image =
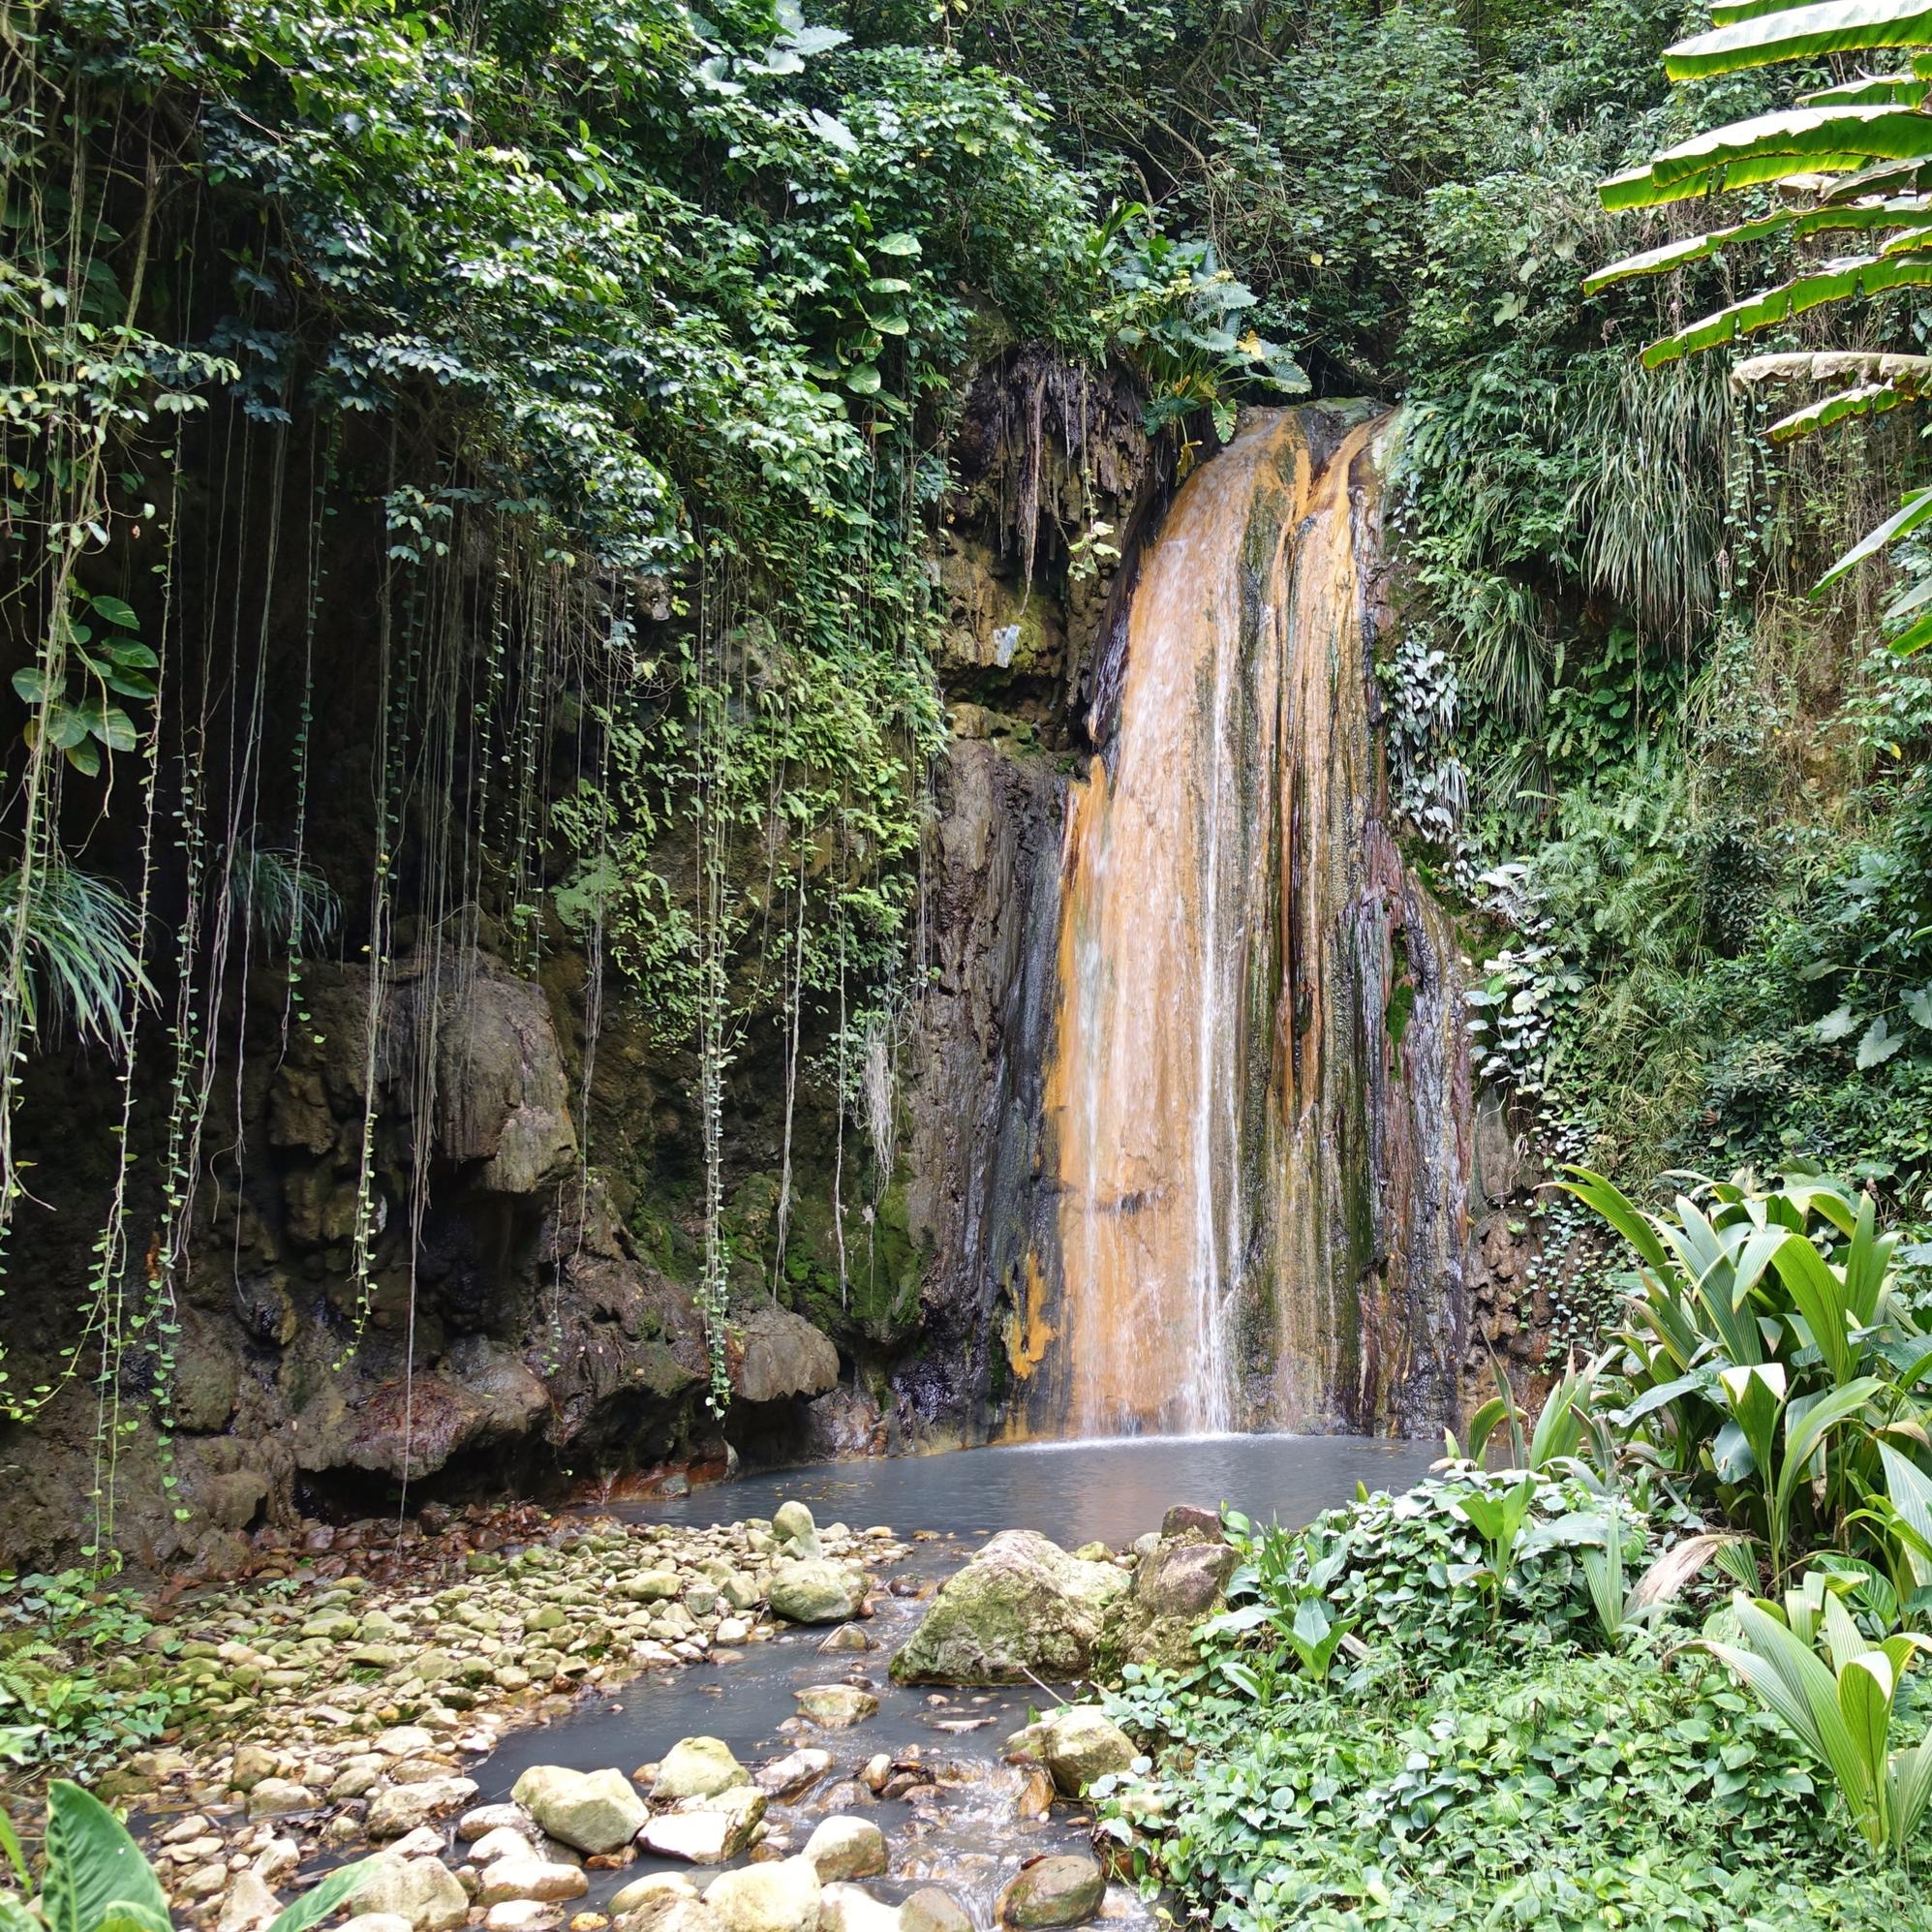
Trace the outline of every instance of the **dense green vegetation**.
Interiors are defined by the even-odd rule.
[[[7,239],[0,291],[6,651],[22,727],[13,747],[0,1013],[0,1229],[33,1208],[12,1137],[30,1054],[77,1033],[112,1047],[126,1096],[102,1235],[58,1364],[0,1382],[9,1417],[31,1419],[82,1374],[102,1389],[99,1550],[109,1546],[125,1365],[163,1391],[226,1028],[242,1038],[251,956],[288,956],[285,1026],[304,1023],[302,959],[329,938],[367,968],[365,1104],[344,1353],[354,1349],[385,1266],[383,1176],[401,1154],[419,1246],[427,1146],[384,1146],[374,1070],[398,964],[431,933],[481,944],[524,970],[570,944],[696,1066],[690,1100],[702,1131],[700,1294],[721,1403],[726,1283],[721,1086],[752,1025],[783,1018],[788,1109],[808,1030],[837,1113],[864,1117],[864,1067],[895,1029],[913,974],[918,840],[940,721],[928,653],[937,619],[925,563],[963,369],[1004,343],[1042,339],[1078,363],[1119,353],[1148,374],[1150,422],[1303,384],[1284,353],[1227,324],[1250,299],[1207,249],[1107,196],[1058,150],[1045,105],[918,20],[807,20],[796,7],[490,6],[471,15],[329,0],[293,8],[78,3],[9,9],[0,24]],[[352,814],[324,759],[353,748],[371,772],[368,804]],[[166,1123],[137,1139],[159,1089]]]
[[[1922,1926],[1931,1615],[1932,661],[1887,649],[1928,622],[1932,521],[1912,427],[1922,261],[1909,245],[1848,263],[1821,256],[1796,170],[1847,171],[1909,239],[1923,149],[1846,146],[1857,101],[1730,139],[1756,169],[1724,247],[1675,204],[1712,183],[1652,157],[1849,83],[1848,42],[1771,14],[1671,76],[1665,45],[1709,23],[1664,4],[909,6],[899,0],[73,1],[0,9],[0,616],[18,730],[10,732],[0,954],[0,1230],[25,1221],[33,1178],[14,1157],[33,1050],[77,1037],[109,1057],[121,1094],[115,1171],[60,1364],[0,1400],[28,1421],[83,1380],[98,1393],[89,1555],[107,1568],[124,1437],[152,1418],[166,1449],[181,1279],[253,951],[287,976],[281,1039],[307,1023],[305,962],[334,944],[366,968],[364,1119],[341,1347],[353,1350],[377,1296],[384,1171],[412,1272],[425,1218],[420,1118],[379,1124],[375,1059],[399,964],[448,932],[531,972],[567,947],[687,1058],[700,1168],[694,1273],[721,1405],[732,1240],[723,1084],[775,1014],[785,1034],[782,1277],[811,1309],[845,1305],[838,1273],[782,1267],[799,1065],[867,1128],[880,1207],[892,1182],[890,1059],[924,968],[916,935],[930,764],[942,740],[930,551],[966,376],[998,352],[1042,342],[1070,365],[1130,371],[1146,424],[1184,460],[1231,432],[1235,406],[1313,387],[1403,405],[1391,524],[1399,567],[1380,672],[1411,853],[1458,913],[1480,966],[1480,1069],[1631,1252],[1601,1336],[1593,1307],[1558,1324],[1585,1347],[1533,1426],[1506,1396],[1436,1484],[1363,1501],[1302,1534],[1237,1528],[1236,1602],[1180,1678],[1140,1673],[1118,1698],[1147,1770],[1102,1790],[1106,1830],[1211,1923],[1237,1926]],[[147,1625],[86,1579],[28,1579],[0,1601],[0,1751],[102,1763],[167,1725],[148,1675],[118,1670]],[[322,751],[357,666],[371,784],[350,788]],[[1740,385],[1724,358],[1747,321],[1767,367]],[[1893,539],[1854,569],[1831,563],[1876,526]]]
[[[1579,1174],[1575,1188],[1632,1245],[1641,1293],[1590,1366],[1561,1379],[1531,1426],[1507,1395],[1483,1414],[1441,1475],[1402,1496],[1366,1496],[1296,1534],[1229,1519],[1242,1557],[1229,1610],[1197,1632],[1202,1663],[1179,1674],[1131,1671],[1115,1713],[1152,1742],[1144,1770],[1105,1782],[1106,1826],[1146,1877],[1173,1882],[1218,1926],[1932,1925],[1922,1879],[1932,1775],[1932,1707],[1913,1661],[1932,1648],[1932,1478],[1922,1464],[1932,1341],[1891,1265],[1895,1237],[1877,1234],[1870,1198],[1804,1180],[1768,1192],[1726,1183],[1649,1217],[1598,1178]]]
[[[1463,910],[1490,1010],[1482,1071],[1527,1100],[1552,1143],[1641,1187],[1662,1169],[1810,1158],[1867,1180],[1909,1220],[1923,1209],[1932,1054],[1928,672],[1877,649],[1888,583],[1926,575],[1908,519],[1891,555],[1809,598],[1820,572],[1915,476],[1901,411],[1871,433],[1786,446],[1760,386],[1738,393],[1709,356],[1643,373],[1633,351],[1725,296],[1741,248],[1772,274],[1811,242],[1792,225],[1583,292],[1585,272],[1653,235],[1605,212],[1594,185],[1702,124],[1775,107],[1819,79],[1815,48],[1671,83],[1658,55],[1696,17],[1637,0],[1468,11],[1337,6],[969,9],[486,5],[470,16],[320,0],[291,9],[73,3],[5,16],[8,657],[24,730],[14,751],[0,1018],[0,1225],[32,1209],[12,1149],[29,1048],[77,1030],[122,1062],[124,1149],[62,1365],[0,1385],[26,1418],[80,1374],[103,1383],[104,1496],[110,1491],[124,1355],[162,1389],[218,1065],[252,953],[284,955],[298,1025],[305,951],[368,960],[368,1041],[420,935],[455,930],[525,968],[573,947],[689,1065],[703,1251],[691,1260],[721,1402],[731,1254],[723,1089],[777,1014],[787,1122],[773,1276],[795,1211],[789,1126],[800,1080],[819,1083],[838,1121],[835,1291],[846,1302],[846,1119],[877,1210],[891,1185],[891,1074],[919,973],[919,841],[942,722],[929,657],[941,617],[927,566],[965,375],[1014,342],[1134,371],[1150,430],[1193,450],[1228,433],[1238,400],[1362,389],[1406,405],[1395,520],[1402,567],[1386,659],[1392,757],[1420,858]],[[374,796],[316,842],[317,706],[347,659],[365,668]],[[369,1099],[351,1248],[350,1349],[397,1256],[383,1177],[426,1154]],[[1773,318],[1773,349],[1913,347],[1907,297],[1839,280],[1829,308]],[[160,1091],[168,1114],[143,1145],[136,1116]],[[605,992],[588,1001],[585,1092]]]

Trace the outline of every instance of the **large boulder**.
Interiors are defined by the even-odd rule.
[[[795,1499],[782,1503],[776,1511],[772,1519],[773,1532],[782,1545],[790,1545],[798,1556],[814,1556],[820,1553],[814,1518],[807,1505]]]
[[[1089,1673],[1103,1639],[1109,1611],[1127,1588],[1127,1579],[1114,1566],[1075,1558],[1036,1531],[1013,1530],[996,1536],[943,1586],[917,1630],[892,1660],[891,1674],[900,1682],[992,1684],[1024,1681],[1033,1676],[1066,1681]]]
[[[353,1468],[399,1478],[418,1479],[441,1470],[451,1461],[523,1439],[547,1414],[550,1399],[543,1383],[519,1357],[480,1336],[460,1338],[436,1371],[383,1381],[356,1402],[340,1387],[325,1384],[301,1411],[299,1463],[305,1469]]]
[[[755,1781],[761,1791],[781,1801],[788,1801],[799,1796],[830,1769],[833,1762],[830,1753],[822,1749],[804,1747],[762,1766],[756,1774]]]
[[[1043,1726],[1040,1753],[1058,1790],[1065,1796],[1077,1797],[1099,1776],[1128,1771],[1137,1753],[1131,1739],[1095,1705],[1070,1705],[1056,1710]]]
[[[500,1857],[482,1874],[475,1902],[485,1908],[509,1901],[522,1900],[554,1903],[584,1895],[590,1886],[587,1875],[580,1867],[527,1855]]]
[[[662,1759],[650,1794],[654,1803],[708,1797],[751,1782],[751,1776],[722,1740],[710,1736],[695,1736],[680,1739]]]
[[[647,1820],[649,1808],[623,1773],[613,1767],[587,1774],[557,1765],[533,1765],[523,1772],[512,1789],[512,1800],[524,1807],[549,1836],[590,1855],[610,1855],[629,1843]]]
[[[683,1874],[653,1872],[627,1884],[610,1898],[607,1910],[613,1917],[635,1912],[658,1909],[660,1903],[673,1900],[696,1902],[700,1896],[696,1886]]]
[[[570,1172],[578,1155],[568,1080],[542,987],[478,956],[463,969],[446,954],[412,959],[398,972],[394,997],[399,1007],[413,1011],[433,1000],[437,1010],[434,1134],[437,1151],[445,1159],[474,1167],[475,1183],[490,1193],[525,1197]],[[385,1038],[385,1073],[394,1079],[412,1055],[411,1035],[399,1026]]]
[[[414,1932],[451,1932],[466,1922],[470,1901],[464,1887],[440,1859],[429,1857],[408,1858],[384,1853],[368,1860],[346,1904],[353,1913],[363,1915],[394,1915],[408,1920]]]
[[[1237,1558],[1233,1548],[1190,1518],[1199,1513],[1175,1510],[1168,1513],[1168,1524],[1184,1516],[1178,1533],[1165,1534],[1142,1554],[1106,1660],[1110,1665],[1129,1662],[1169,1670],[1184,1670],[1197,1661],[1192,1634],[1201,1621],[1220,1606]]]
[[[761,1299],[732,1317],[736,1343],[729,1370],[734,1393],[740,1401],[751,1405],[822,1395],[838,1385],[840,1372],[838,1350],[830,1338],[800,1316],[776,1303]]]
[[[809,1860],[800,1855],[731,1870],[714,1880],[703,1895],[705,1904],[722,1920],[728,1932],[819,1932],[822,1885]]]
[[[615,1919],[616,1932],[726,1932],[722,1919],[699,1899],[660,1893]]]
[[[877,1899],[857,1885],[840,1882],[825,1884],[820,1900],[820,1932],[903,1932],[901,1913],[897,1907]]]
[[[823,1558],[781,1563],[774,1568],[767,1596],[772,1613],[800,1624],[843,1623],[857,1613],[868,1592],[864,1572]]]
[[[1055,1928],[1080,1924],[1096,1916],[1105,1896],[1105,1879],[1096,1860],[1082,1855],[1056,1855],[1039,1858],[1025,1866],[1000,1893],[995,1910],[999,1924],[1031,1932],[1031,1928]]]
[[[659,1856],[677,1858],[693,1864],[722,1864],[746,1850],[765,1815],[766,1796],[751,1786],[737,1786],[707,1798],[690,1800],[674,1810],[649,1818],[639,1837],[643,1849]]]
[[[900,1907],[901,1932],[974,1932],[974,1921],[951,1893],[937,1886],[924,1886],[910,1893]]]
[[[847,1814],[840,1814],[824,1819],[813,1830],[802,1853],[824,1884],[883,1875],[888,1870],[888,1850],[882,1830],[871,1821]]]
[[[846,1729],[875,1716],[879,1708],[879,1699],[871,1692],[849,1684],[831,1684],[805,1687],[794,1691],[802,1715],[824,1729]]]
[[[1164,1541],[1140,1560],[1133,1579],[1133,1599],[1151,1616],[1186,1615],[1199,1618],[1218,1602],[1235,1566],[1236,1552],[1226,1542],[1215,1541]]]

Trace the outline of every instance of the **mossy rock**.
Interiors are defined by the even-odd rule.
[[[1106,1647],[1111,1619],[1128,1582],[1117,1568],[1075,1558],[1036,1532],[1016,1529],[995,1537],[943,1586],[915,1634],[893,1658],[891,1671],[896,1681],[970,1684],[1022,1682],[1036,1677],[1063,1681],[1087,1675]]]

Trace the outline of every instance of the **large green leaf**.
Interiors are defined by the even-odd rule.
[[[1821,4],[1804,5],[1717,26],[1667,48],[1664,58],[1667,72],[1672,79],[1696,78],[1795,59],[1815,59],[1841,52],[1906,48],[1932,45],[1932,0],[1821,0]]]
[[[1894,1233],[1877,1234],[1876,1206],[1869,1194],[1861,1197],[1858,1214],[1843,1264],[1843,1274],[1851,1316],[1859,1327],[1870,1327],[1877,1321],[1898,1238]]]
[[[1831,1671],[1816,1654],[1762,1606],[1740,1596],[1733,1605],[1753,1653],[1770,1661],[1788,1702],[1772,1706],[1791,1723],[1793,1705],[1801,1705],[1810,1723],[1805,1727],[1795,1727],[1830,1767],[1850,1807],[1862,1819],[1869,1813],[1870,1768],[1841,1711],[1838,1684]]]
[[[1813,402],[1774,421],[1765,433],[1772,445],[1783,445],[1833,426],[1842,421],[1883,414],[1914,399],[1916,392],[1886,383],[1864,384]]]
[[[1932,518],[1932,486],[1909,495],[1895,513],[1874,529],[1836,561],[1816,586],[1816,591],[1821,592],[1839,580],[1857,565],[1898,537],[1908,535]]]
[[[1918,1838],[1919,1826],[1932,1796],[1932,1727],[1916,1750],[1898,1753],[1890,1762],[1887,1777],[1889,1825],[1893,1851],[1900,1858],[1921,1849]]]
[[[1712,26],[1722,26],[1773,14],[1790,11],[1798,5],[1804,4],[1804,0],[1714,0],[1709,10]]]
[[[1610,178],[1599,187],[1603,204],[1611,210],[1656,206],[1702,195],[1713,189],[1731,190],[1779,179],[1792,172],[1846,172],[1875,161],[1917,161],[1932,157],[1932,118],[1890,106],[1828,106],[1769,113],[1703,133],[1654,157],[1649,163]]]
[[[171,1922],[167,1914],[148,1905],[117,1898],[106,1907],[96,1928],[96,1932],[172,1932]]]
[[[1905,1559],[1916,1582],[1922,1584],[1932,1582],[1932,1557],[1923,1552],[1932,1551],[1932,1479],[1892,1446],[1881,1440],[1879,1450],[1888,1499],[1898,1518],[1917,1541],[1905,1541]]]
[[[1786,1372],[1780,1364],[1731,1366],[1724,1369],[1717,1380],[1725,1399],[1750,1452],[1753,1465],[1768,1477],[1775,1460],[1776,1424],[1786,1399]]]
[[[1779,234],[1798,238],[1818,233],[1932,226],[1932,196],[1905,195],[1848,204],[1784,210],[1661,245],[1612,263],[1584,280],[1583,291],[1590,294],[1624,279],[1660,273],[1721,254],[1727,248],[1751,244]]]
[[[82,1788],[66,1780],[55,1780],[48,1787],[44,1901],[49,1932],[95,1932],[107,1919],[109,1908],[124,1902],[167,1920],[169,1904],[139,1847],[110,1811]]]
[[[362,1860],[330,1873],[310,1890],[283,1909],[266,1928],[266,1932],[306,1932],[351,1897],[383,1859],[380,1856]]]
[[[1857,1351],[1850,1335],[1850,1305],[1844,1282],[1807,1239],[1788,1231],[1773,1259],[1779,1274],[1837,1384],[1851,1380],[1857,1362]]]
[[[1579,1166],[1568,1169],[1571,1179],[1562,1183],[1566,1189],[1583,1201],[1626,1240],[1651,1267],[1665,1273],[1673,1273],[1671,1258],[1651,1221],[1607,1179]]]
[[[1798,98],[1800,106],[1846,105],[1890,105],[1917,107],[1922,105],[1932,84],[1912,73],[1882,76],[1865,76],[1852,81],[1805,93]]]
[[[1784,1459],[1780,1465],[1771,1503],[1773,1538],[1782,1543],[1789,1521],[1791,1509],[1800,1484],[1806,1480],[1813,1458],[1821,1453],[1831,1434],[1860,1415],[1872,1398],[1886,1387],[1875,1377],[1862,1377],[1826,1393],[1798,1414],[1794,1401],[1786,1415]]]
[[[1854,1746],[1854,1760],[1862,1774],[1862,1791],[1867,1804],[1875,1807],[1883,1786],[1887,1757],[1886,1749],[1896,1680],[1888,1658],[1881,1651],[1873,1650],[1848,1661],[1839,1671],[1838,1684],[1840,1714]]]
[[[1777,324],[1828,303],[1875,294],[1898,288],[1932,286],[1932,261],[1912,254],[1888,257],[1855,257],[1836,260],[1789,281],[1759,291],[1645,347],[1644,365],[1655,368]],[[1928,137],[1932,137],[1932,115],[1923,118]]]

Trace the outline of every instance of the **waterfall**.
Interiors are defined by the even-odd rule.
[[[1045,1155],[1054,1188],[1052,1338],[1024,1396],[1028,1426],[1064,1436],[1271,1427],[1425,1430],[1455,1411],[1469,1135],[1468,1074],[1456,947],[1446,918],[1406,868],[1395,840],[1376,744],[1371,659],[1380,572],[1377,424],[1320,406],[1248,414],[1231,446],[1188,477],[1147,557],[1131,609],[1114,742],[1070,790],[1062,861],[1055,1041],[1045,1085]]]

